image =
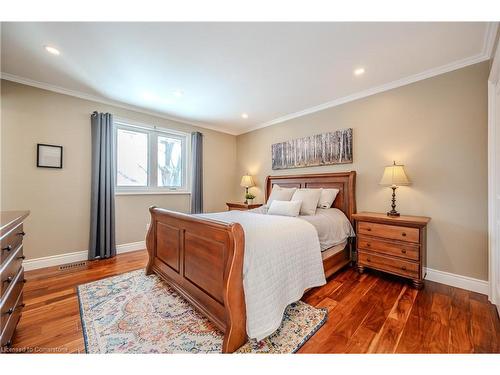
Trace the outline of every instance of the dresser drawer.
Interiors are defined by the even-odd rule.
[[[24,257],[23,254],[23,245],[21,244],[15,250],[11,251],[10,255],[0,267],[0,297],[3,297],[9,286],[14,280],[18,272],[21,268]]]
[[[0,314],[1,314],[0,321],[0,332],[4,330],[10,317],[19,309],[22,308],[22,298],[19,303],[19,297],[21,296],[24,283],[24,270],[20,269],[14,280],[11,284],[6,294],[2,297],[1,301]]]
[[[369,267],[396,274],[407,277],[415,278],[419,278],[419,267],[418,263],[416,263],[400,259],[379,255],[361,250],[358,253],[358,264]]]
[[[7,347],[11,345],[13,336],[18,322],[21,316],[22,308],[16,308],[8,317],[5,326],[0,334],[1,335],[0,340],[0,347]],[[23,301],[23,294],[21,293],[17,301],[16,306],[21,306]]]
[[[21,223],[8,232],[2,237],[0,241],[1,245],[0,264],[4,262],[8,258],[12,251],[14,251],[22,241],[24,233],[23,230],[23,224]]]
[[[385,241],[377,239],[371,237],[359,236],[357,242],[358,249],[363,250],[373,251],[389,255],[396,256],[407,259],[418,261],[419,259],[419,246],[411,243],[398,243]]]
[[[398,226],[392,225],[367,222],[360,221],[358,224],[358,234],[367,235],[385,238],[390,239],[394,239],[403,241],[408,242],[419,243],[419,229],[417,228]]]

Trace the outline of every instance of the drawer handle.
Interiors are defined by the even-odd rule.
[[[27,282],[27,279],[23,279],[22,282],[25,283]]]
[[[25,236],[26,233],[23,231],[21,232],[19,232],[18,235],[21,236]]]
[[[4,251],[10,252],[12,250],[12,246],[10,245],[9,245],[6,247],[1,249]]]
[[[402,266],[401,269],[405,271],[406,271],[407,267],[406,269],[406,266]]]
[[[2,282],[7,283],[8,283],[12,282],[13,278],[14,277],[10,276]]]
[[[402,249],[401,252],[404,254],[406,254],[407,250],[406,252],[406,249]]]
[[[367,228],[367,231],[371,231],[371,228]]]
[[[366,244],[367,247],[371,247],[371,244],[369,243]]]
[[[371,262],[371,259],[369,258],[367,258],[367,262]]]
[[[406,233],[404,231],[402,234],[403,237],[406,237]]]
[[[23,255],[21,256],[19,256],[18,259],[20,259],[24,260],[27,258]]]

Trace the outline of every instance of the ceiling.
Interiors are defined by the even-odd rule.
[[[488,59],[490,56],[497,24],[464,22],[460,23],[116,23],[101,23],[2,23],[1,70],[4,78],[82,97],[128,106],[166,117],[234,134],[238,134],[424,78]],[[58,56],[48,53],[43,46],[53,46],[61,52]],[[365,73],[359,76],[352,74],[356,68],[365,68]],[[241,118],[244,112],[249,118]]]

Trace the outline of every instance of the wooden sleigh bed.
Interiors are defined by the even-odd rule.
[[[146,241],[149,258],[146,274],[154,273],[163,279],[220,329],[224,334],[222,353],[234,352],[246,342],[246,313],[243,283],[243,264],[245,243],[243,228],[237,223],[229,224],[154,207],[150,207],[151,222]],[[274,184],[284,187],[311,188],[338,188],[339,192],[332,206],[343,211],[352,223],[352,215],[356,212],[355,193],[355,183],[356,171],[338,173],[310,174],[287,176],[268,176],[266,182],[266,202]],[[326,278],[351,262],[352,242],[348,241],[343,250],[323,259],[323,264]]]

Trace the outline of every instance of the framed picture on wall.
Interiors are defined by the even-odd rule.
[[[274,144],[271,145],[272,170],[318,166],[341,164],[353,163],[353,128],[347,128],[300,138]]]
[[[37,167],[44,168],[53,168],[62,169],[63,161],[63,146],[44,144],[37,144]]]

